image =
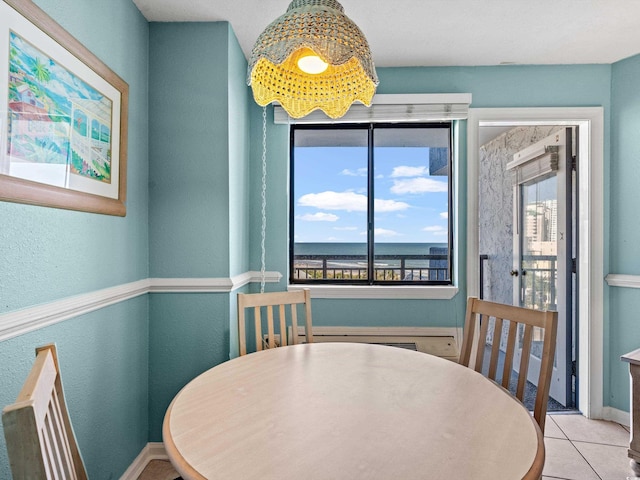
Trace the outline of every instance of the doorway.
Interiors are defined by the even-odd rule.
[[[468,254],[467,265],[467,294],[473,297],[480,294],[479,273],[481,269],[480,254],[479,198],[480,182],[480,134],[482,127],[494,127],[506,130],[521,126],[549,127],[556,128],[575,125],[578,136],[576,147],[582,154],[578,164],[577,179],[579,201],[576,208],[577,235],[580,240],[580,247],[576,253],[576,294],[575,323],[577,330],[575,344],[579,357],[576,367],[577,376],[580,380],[575,387],[577,394],[577,407],[586,416],[592,418],[603,418],[602,401],[602,337],[602,291],[601,287],[603,267],[603,219],[602,215],[603,195],[602,175],[603,165],[603,111],[601,107],[568,108],[541,108],[471,109],[467,126],[468,158],[466,175],[468,196],[467,237]],[[506,253],[503,261],[508,261]],[[511,303],[512,297],[507,299]]]
[[[571,409],[575,404],[575,372],[572,367],[576,361],[576,351],[574,343],[572,261],[575,247],[573,229],[575,224],[574,199],[574,129],[570,127],[548,126],[521,126],[514,127],[492,139],[481,129],[481,137],[486,139],[480,150],[479,206],[480,252],[484,262],[481,290],[485,299],[540,310],[558,310],[558,326],[556,350],[548,411]],[[524,398],[534,398],[541,359],[542,331],[535,329],[529,362],[528,389],[530,394]],[[514,364],[519,365],[521,351],[517,349]]]

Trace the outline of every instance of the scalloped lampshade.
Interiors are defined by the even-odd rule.
[[[369,106],[379,83],[367,41],[361,31],[343,12],[343,8],[336,0],[292,0],[286,13],[270,24],[258,38],[253,48],[248,69],[248,83],[252,88],[255,101],[262,107],[276,100],[292,118],[300,118],[317,109],[321,110],[333,119],[343,116],[354,102],[358,101]]]

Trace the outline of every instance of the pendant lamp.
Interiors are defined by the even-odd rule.
[[[249,62],[247,82],[252,88],[255,101],[262,107],[276,100],[292,118],[300,118],[317,109],[321,110],[334,120],[344,115],[352,104],[358,101],[369,107],[378,84],[378,80],[368,44],[360,29],[343,12],[343,7],[335,0],[292,0],[286,13],[270,24],[258,38],[253,48]]]

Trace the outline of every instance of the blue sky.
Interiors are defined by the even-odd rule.
[[[295,242],[366,242],[367,168],[367,149],[363,147],[296,147],[294,172],[295,178]],[[447,176],[429,176],[429,149],[424,147],[377,147],[375,151],[375,242],[412,243],[447,243],[447,213],[448,209]]]

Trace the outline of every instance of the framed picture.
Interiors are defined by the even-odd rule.
[[[128,85],[118,76],[30,0],[0,0],[0,200],[105,214],[125,216],[128,100]]]

